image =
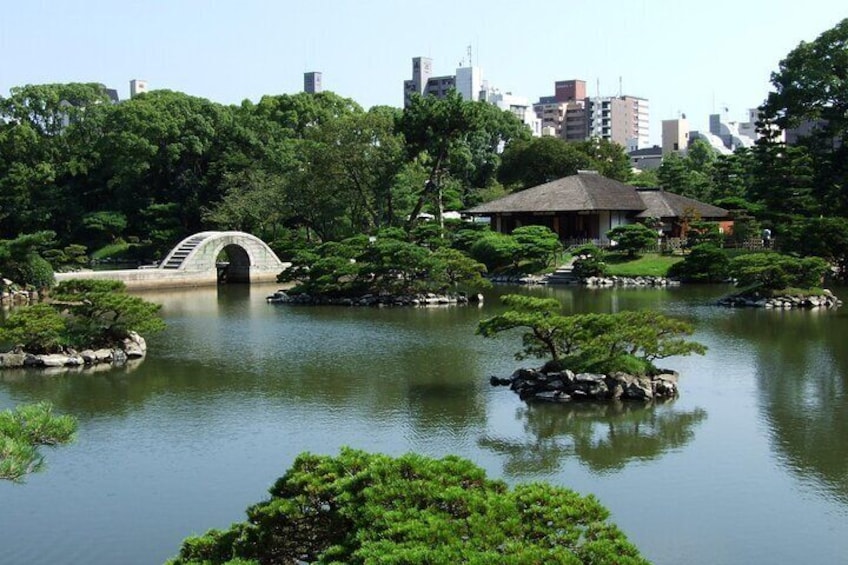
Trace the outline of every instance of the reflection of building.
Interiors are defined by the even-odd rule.
[[[322,78],[322,72],[306,72],[304,75],[304,92],[310,94],[315,94],[323,91]]]

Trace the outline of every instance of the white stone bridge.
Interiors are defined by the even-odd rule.
[[[290,265],[281,261],[265,242],[255,236],[244,232],[230,231],[206,231],[188,237],[176,245],[158,266],[144,266],[138,269],[103,271],[85,271],[56,274],[57,281],[73,279],[88,279],[121,280],[131,289],[145,289],[210,285],[226,282],[242,283],[273,282],[278,274]],[[218,262],[222,252],[226,252],[226,261]]]

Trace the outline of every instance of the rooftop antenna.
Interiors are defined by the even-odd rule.
[[[467,48],[467,54],[468,58],[469,66],[474,66],[472,55],[472,46],[470,43]]]
[[[619,77],[619,98],[623,97],[623,80],[621,74]]]

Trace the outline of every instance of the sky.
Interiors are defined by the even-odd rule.
[[[0,0],[0,96],[16,85],[70,82],[98,82],[117,89],[121,98],[128,98],[130,79],[146,79],[150,89],[170,89],[228,104],[302,90],[304,71],[322,71],[324,88],[351,98],[366,108],[376,105],[403,105],[403,80],[411,78],[411,59],[416,56],[432,57],[436,75],[453,74],[471,46],[473,63],[481,68],[490,85],[534,101],[553,93],[555,80],[583,79],[591,96],[627,94],[649,99],[652,143],[660,143],[661,121],[686,115],[693,129],[707,129],[709,113],[721,113],[731,120],[745,120],[746,110],[762,103],[770,89],[769,77],[784,56],[802,41],[810,41],[848,15],[845,0],[511,0],[405,0],[4,0]]]

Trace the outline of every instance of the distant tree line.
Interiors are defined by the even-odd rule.
[[[571,143],[555,138],[532,138],[529,130],[513,114],[486,103],[465,101],[454,91],[445,98],[415,97],[406,109],[380,106],[365,110],[354,101],[332,93],[265,95],[257,102],[226,105],[168,90],[152,91],[113,105],[100,84],[30,85],[12,88],[8,97],[0,97],[0,249],[23,235],[53,232],[51,244],[35,251],[55,266],[72,265],[88,256],[158,259],[185,235],[207,229],[244,230],[258,235],[286,258],[307,245],[336,241],[389,228],[402,228],[411,235],[424,213],[432,214],[441,230],[444,211],[460,209],[589,168],[626,183],[655,186],[730,209],[735,218],[734,238],[749,239],[768,227],[784,253],[819,256],[845,267],[848,236],[848,81],[845,77],[848,19],[790,52],[772,75],[773,90],[761,109],[760,131],[766,135],[755,147],[719,156],[704,142],[695,142],[685,156],[670,156],[657,171],[633,175],[624,148],[602,139]],[[811,133],[790,147],[781,142],[775,132],[803,124],[812,125]]]

